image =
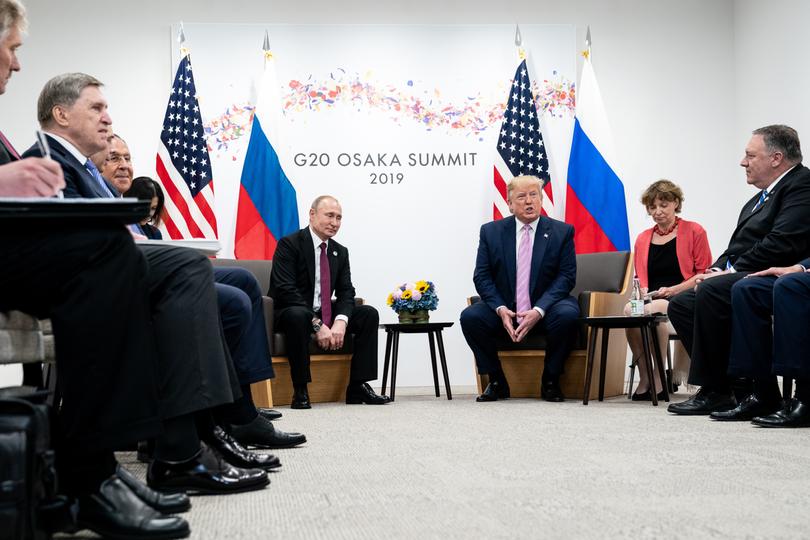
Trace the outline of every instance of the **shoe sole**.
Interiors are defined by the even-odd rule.
[[[239,441],[242,445],[249,448],[268,449],[283,449],[296,447],[307,442],[305,437],[301,442],[290,443],[282,445],[278,444],[274,445],[269,445],[262,443],[256,443]]]
[[[262,489],[270,484],[270,479],[266,477],[262,481],[247,485],[244,485],[234,489],[210,489],[193,486],[174,486],[163,488],[158,488],[151,486],[151,488],[164,493],[186,492],[189,496],[196,495],[224,495],[248,492]]]
[[[366,402],[362,400],[346,400],[346,404],[354,405],[359,404],[380,405],[384,405],[389,403],[391,401],[385,401],[376,403],[372,403]]]
[[[98,527],[82,520],[78,520],[78,525],[80,529],[88,529],[104,538],[110,538],[124,540],[141,540],[145,539],[154,540],[169,540],[190,537],[190,527],[186,526],[185,530],[179,531],[156,533],[122,533],[119,531],[115,531],[102,527]]]
[[[310,409],[312,408],[311,405],[301,406],[303,405],[291,405],[291,409],[302,410],[306,409]]]

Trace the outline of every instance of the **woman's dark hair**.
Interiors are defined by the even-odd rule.
[[[122,195],[125,197],[134,197],[140,200],[147,200],[151,201],[154,196],[159,200],[155,211],[150,221],[154,226],[159,226],[163,212],[165,199],[163,191],[159,183],[147,176],[141,176],[133,179],[130,189]]]

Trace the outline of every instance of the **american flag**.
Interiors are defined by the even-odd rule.
[[[172,239],[189,238],[217,239],[217,224],[213,209],[214,197],[212,173],[189,55],[185,54],[178,66],[165,114],[156,161],[157,174],[166,194],[163,224],[167,233]]]
[[[542,180],[544,193],[542,209],[542,214],[549,216],[553,215],[553,199],[549,171],[549,164],[540,128],[539,120],[532,92],[526,61],[522,60],[515,73],[497,143],[494,168],[494,184],[495,188],[493,210],[493,219],[497,220],[510,214],[507,203],[507,183],[513,177],[524,174],[536,176]]]

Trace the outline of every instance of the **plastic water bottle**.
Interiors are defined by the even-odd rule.
[[[630,316],[644,316],[644,303],[639,280],[636,276],[633,281],[633,287],[630,302]]]

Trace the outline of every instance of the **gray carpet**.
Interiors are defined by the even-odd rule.
[[[453,401],[424,396],[399,395],[396,403],[380,407],[325,404],[304,412],[283,408],[284,418],[276,423],[279,428],[306,432],[309,442],[302,448],[277,451],[283,462],[282,471],[272,474],[272,484],[263,491],[229,496],[195,497],[189,517],[193,539],[304,538],[344,539],[413,538],[810,538],[807,504],[810,487],[810,430],[765,430],[743,423],[716,423],[704,417],[673,417],[660,407],[619,398],[584,406],[572,400],[558,405],[525,398],[478,405],[471,395],[458,395]],[[140,475],[145,471],[131,454],[120,454],[121,461]]]

